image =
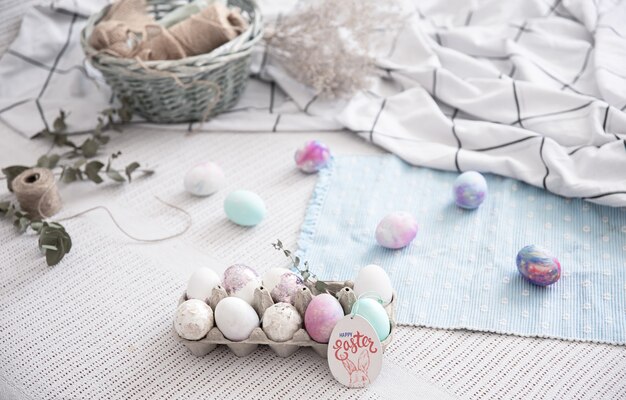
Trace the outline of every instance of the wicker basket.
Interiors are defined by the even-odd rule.
[[[228,0],[228,6],[239,7],[249,18],[250,27],[238,37],[209,53],[177,60],[139,62],[134,59],[113,57],[99,52],[90,46],[88,40],[95,26],[106,14],[110,6],[91,16],[81,34],[81,45],[91,64],[101,72],[116,96],[129,102],[135,112],[150,121],[164,123],[203,121],[232,107],[243,92],[249,77],[250,57],[253,46],[261,39],[263,32],[261,14],[254,0]],[[173,9],[188,3],[187,0],[148,0],[148,12],[157,19]]]

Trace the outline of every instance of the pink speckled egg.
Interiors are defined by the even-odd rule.
[[[252,304],[255,289],[261,284],[260,278],[254,269],[242,264],[235,264],[226,269],[223,276],[222,284],[228,295],[241,298],[249,304]]]
[[[305,328],[310,337],[315,341],[321,343],[328,343],[333,329],[339,320],[344,317],[343,310],[340,304],[336,298],[326,293],[315,296],[311,301],[305,311]]]
[[[280,278],[276,286],[272,289],[270,293],[273,300],[277,303],[281,302],[293,304],[295,297],[295,293],[302,288],[304,284],[301,278],[291,271],[286,271]]]
[[[331,154],[329,148],[324,144],[317,140],[313,140],[308,142],[301,148],[297,150],[294,156],[297,167],[304,172],[309,173],[313,173],[317,172],[322,168],[326,166],[331,158]]]
[[[376,229],[375,236],[378,243],[382,246],[391,249],[398,249],[406,246],[415,238],[418,229],[418,225],[413,215],[407,212],[394,212],[384,217],[379,223]]]

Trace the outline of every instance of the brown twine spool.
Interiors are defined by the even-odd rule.
[[[15,194],[20,205],[21,210],[25,212],[33,219],[45,219],[55,214],[61,209],[62,203],[58,190],[55,177],[51,170],[44,168],[30,168],[19,174],[12,182],[12,187]]]

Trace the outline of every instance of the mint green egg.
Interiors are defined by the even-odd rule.
[[[236,224],[243,226],[254,226],[261,222],[265,216],[267,212],[265,204],[261,197],[253,192],[245,190],[237,190],[230,193],[224,200],[224,210],[228,218]]]
[[[382,341],[388,337],[391,329],[389,316],[383,306],[377,301],[371,298],[361,298],[356,301],[352,307],[352,313],[360,316],[367,320],[372,326],[376,332],[380,340]]]

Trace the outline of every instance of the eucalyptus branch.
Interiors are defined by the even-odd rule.
[[[307,260],[302,263],[301,264],[301,260],[298,256],[294,256],[292,251],[284,248],[283,244],[278,238],[276,243],[272,243],[272,246],[277,250],[282,252],[286,257],[290,259],[293,266],[300,274],[304,282],[310,281],[310,282],[314,283],[315,287],[318,291],[323,292],[327,289],[327,283],[323,281],[317,279],[316,275],[311,273],[309,269],[309,264]]]
[[[71,238],[63,226],[55,222],[48,222],[37,219],[33,219],[27,214],[19,210],[17,206],[8,201],[0,202],[0,217],[9,218],[13,224],[21,233],[25,233],[29,228],[39,235],[38,244],[40,250],[45,254],[47,266],[52,266],[58,264],[66,254],[70,252],[72,245]]]
[[[140,172],[148,176],[155,172],[149,169],[143,169],[138,162],[131,162],[122,169],[113,168],[114,161],[122,154],[119,150],[108,157],[106,164],[97,160],[90,160],[98,155],[111,138],[103,133],[111,129],[121,131],[121,126],[129,122],[132,117],[132,112],[124,100],[120,108],[110,108],[103,111],[99,115],[96,127],[91,131],[91,135],[80,144],[76,143],[68,138],[66,119],[70,114],[62,110],[54,122],[52,131],[45,130],[39,133],[38,137],[52,140],[52,148],[45,154],[39,157],[35,166],[57,171],[53,173],[66,183],[82,180],[89,180],[97,184],[104,182],[103,175],[115,182],[131,182],[134,173]],[[71,238],[63,226],[58,223],[33,218],[9,201],[0,202],[0,218],[9,219],[16,228],[22,233],[32,230],[39,235],[38,243],[39,249],[45,253],[46,263],[50,266],[58,264],[71,249],[72,245]],[[21,165],[7,166],[1,170],[4,175],[0,179],[6,179],[8,189],[12,192],[12,182],[16,176],[31,167]],[[58,154],[49,154],[55,146],[67,150]]]

